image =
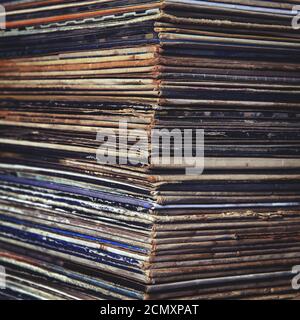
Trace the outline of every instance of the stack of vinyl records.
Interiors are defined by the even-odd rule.
[[[1,299],[293,299],[299,294],[292,285],[293,267],[300,264],[300,33],[292,28],[293,8],[300,1],[232,0],[198,1],[194,0],[166,0],[162,1],[132,0],[99,1],[21,0],[0,2],[6,7],[6,29],[0,32],[0,263],[6,270],[6,290],[0,290]],[[187,148],[190,160],[204,161],[204,172],[186,169],[186,163],[177,161]],[[174,132],[167,149],[163,142],[153,151],[152,134],[154,130],[162,132],[161,140],[168,141],[168,132]],[[168,149],[170,162],[153,161],[155,155],[159,158]],[[198,139],[197,132],[204,134],[204,159]],[[183,139],[182,132],[192,132],[189,144]],[[145,133],[147,139],[140,139],[138,146],[136,137]]]

